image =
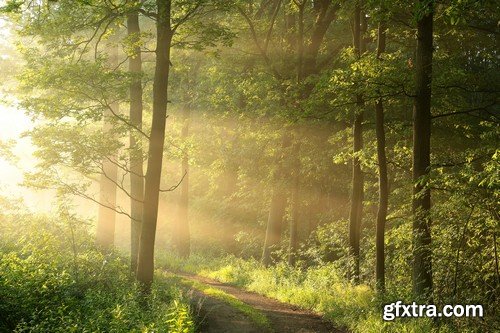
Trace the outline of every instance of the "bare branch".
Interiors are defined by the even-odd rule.
[[[112,177],[108,176],[104,169],[104,168],[101,163],[100,167],[101,173],[101,174],[107,179],[119,188],[131,199],[138,202],[143,203],[143,201],[137,199],[132,196],[124,187],[123,182],[123,177],[121,184],[116,181],[117,180],[112,179]]]
[[[282,1],[283,0],[278,0],[272,17],[271,20],[270,24],[264,43],[264,52],[267,54],[268,47],[271,37],[273,29]]]
[[[249,27],[252,37],[256,46],[264,60],[273,73],[277,78],[281,79],[281,75],[279,73],[272,64],[267,54],[267,50],[264,50],[260,44],[255,27],[253,23],[250,18],[240,6],[236,6],[238,11],[243,17],[247,23]]]
[[[450,116],[454,115],[465,114],[470,114],[471,112],[480,111],[487,111],[487,108],[495,105],[497,103],[493,102],[491,104],[481,107],[474,108],[466,110],[452,112],[436,115],[432,116],[432,120],[433,119]]]
[[[114,211],[119,214],[127,216],[127,217],[136,222],[142,222],[138,220],[133,218],[130,214],[125,211],[119,206],[112,207],[112,206],[106,204],[101,202],[93,197],[77,189],[76,187],[66,183],[60,178],[56,170],[55,174],[57,179],[59,183],[58,184],[69,191],[72,194],[87,199],[101,206],[109,209]],[[51,188],[56,190],[59,188]]]
[[[178,183],[176,185],[172,186],[168,189],[164,190],[160,189],[160,192],[169,192],[173,191],[178,188],[184,179],[187,174],[187,170],[186,169],[182,177]]]

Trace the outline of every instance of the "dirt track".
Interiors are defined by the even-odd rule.
[[[198,314],[202,320],[200,331],[204,333],[262,333],[266,332],[283,333],[344,333],[347,331],[336,328],[330,323],[325,321],[318,315],[312,312],[300,309],[292,305],[282,303],[255,293],[242,290],[236,287],[225,284],[209,279],[202,277],[190,275],[180,275],[184,278],[201,282],[210,286],[221,290],[236,297],[266,315],[269,320],[271,325],[271,329],[265,330],[254,323],[247,317],[236,309],[220,300],[205,295],[197,291],[192,291],[193,300],[195,307],[199,312]]]

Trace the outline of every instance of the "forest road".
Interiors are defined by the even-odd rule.
[[[192,299],[195,306],[195,309],[202,320],[199,332],[208,333],[312,333],[348,333],[345,329],[336,328],[330,323],[326,321],[319,315],[310,311],[304,310],[292,305],[283,303],[252,292],[245,291],[233,286],[199,276],[175,273],[185,279],[200,282],[223,291],[228,294],[232,295],[245,303],[258,310],[268,318],[271,328],[267,329],[260,327],[245,315],[237,309],[220,300],[206,295],[196,290],[192,290]]]

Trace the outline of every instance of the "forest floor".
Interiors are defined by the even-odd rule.
[[[267,325],[261,326],[237,308],[218,298],[205,293],[196,288],[192,288],[192,299],[195,310],[201,321],[199,330],[204,333],[262,333],[266,332],[281,333],[346,333],[344,329],[336,328],[330,323],[326,321],[319,315],[310,311],[304,310],[292,305],[283,303],[252,292],[245,291],[236,287],[200,276],[175,273],[181,278],[215,288],[238,299],[242,302],[263,314],[267,320]]]

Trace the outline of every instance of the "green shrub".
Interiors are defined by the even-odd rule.
[[[87,225],[73,217],[62,214],[56,218],[24,215],[1,216],[0,265],[0,332],[8,331],[19,332],[174,332],[185,333],[194,332],[195,327],[189,306],[179,289],[170,285],[159,275],[153,286],[151,295],[144,300],[137,285],[130,276],[127,261],[113,253],[104,254],[94,249],[93,242],[87,230]]]
[[[203,258],[198,254],[193,254],[190,259],[183,261],[171,255],[162,255],[160,261],[165,268],[187,271],[218,280],[226,283],[233,284],[258,293],[323,314],[325,318],[331,321],[337,326],[346,327],[352,332],[363,333],[378,333],[382,332],[393,333],[410,332],[414,333],[435,332],[484,332],[489,331],[479,319],[451,319],[434,322],[430,319],[423,318],[413,319],[400,319],[390,322],[382,321],[383,305],[398,300],[408,303],[412,302],[411,293],[405,288],[391,288],[383,298],[378,296],[370,286],[364,284],[354,285],[347,280],[343,274],[339,273],[339,266],[335,263],[327,263],[319,264],[307,268],[295,267],[282,263],[266,268],[254,259],[246,260],[230,256],[219,258]]]

